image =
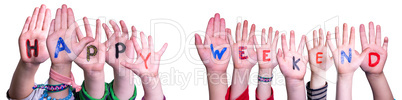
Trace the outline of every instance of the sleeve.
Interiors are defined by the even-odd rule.
[[[107,99],[109,93],[108,89],[108,85],[109,84],[105,83],[105,88],[104,95],[101,99],[97,99],[90,96],[87,92],[84,83],[85,85],[84,81],[81,86],[82,88],[80,92],[79,90],[79,92],[75,94],[77,99],[79,98],[79,100],[106,100],[106,97]]]
[[[311,89],[310,86],[310,82],[308,82],[306,86],[307,92],[307,96],[309,100],[326,100],[326,97],[328,84],[326,82],[325,86],[318,89]]]
[[[108,87],[109,85],[109,95],[107,100],[119,100],[115,94],[114,93],[113,88],[113,84],[114,80],[110,83],[109,83]],[[129,100],[135,100],[135,99],[137,95],[137,90],[135,84],[134,87],[134,92],[132,98],[131,96]]]
[[[248,90],[249,92],[248,85],[246,89],[238,98],[235,99],[238,100],[249,100],[249,95]],[[227,93],[225,97],[225,100],[230,100],[230,95],[231,87],[230,85],[227,91]]]
[[[271,96],[266,100],[274,100],[274,92],[272,86],[271,88]],[[255,92],[256,96],[256,100],[262,100],[258,98],[257,90],[257,88]]]
[[[23,99],[19,99],[22,100],[39,100],[39,97],[40,99],[42,95],[45,90],[46,89],[36,89],[32,91],[30,95],[29,95],[25,98]],[[16,99],[12,99],[9,95],[9,91],[7,91],[7,98],[10,100],[18,100]]]

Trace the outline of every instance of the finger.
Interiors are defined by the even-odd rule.
[[[37,6],[34,10],[31,20],[31,22],[29,26],[29,30],[34,30],[36,26],[35,27],[37,19],[39,11],[39,9]]]
[[[248,45],[252,45],[253,43],[253,38],[255,35],[255,28],[256,28],[255,24],[252,24],[252,26],[250,32],[248,41]]]
[[[331,35],[329,31],[327,32],[326,41],[327,43],[332,53],[333,53],[333,52],[336,48],[334,44],[333,46],[331,39]]]
[[[61,28],[66,29],[68,28],[67,23],[68,25],[67,20],[68,22],[67,15],[68,17],[67,11],[67,7],[64,3],[62,6],[61,13]]]
[[[122,20],[121,19],[120,23],[122,30],[122,37],[126,37],[128,40],[129,35],[128,34],[128,29],[124,21]]]
[[[130,37],[134,38],[137,38],[137,31],[135,27],[136,26],[132,26],[131,28],[132,32],[132,36]]]
[[[231,31],[228,27],[226,30],[228,39],[230,45],[233,45],[234,43],[233,39],[232,38]]]
[[[239,23],[241,22],[237,23],[236,30],[236,34],[235,32],[236,38],[236,43],[239,43],[241,41],[242,37],[240,33],[241,29],[241,23]]]
[[[290,51],[296,51],[295,44],[295,33],[292,29],[290,32]]]
[[[335,31],[335,35],[336,43],[337,47],[340,47],[342,45],[340,36],[339,32],[339,28],[340,27],[336,26]]]
[[[49,27],[50,24],[52,19],[51,18],[51,13],[50,9],[46,9],[44,20],[42,28],[43,31],[48,31]]]
[[[54,25],[55,23],[55,31],[56,31],[60,29],[61,29],[61,10],[59,7],[56,12],[55,21]]]
[[[246,19],[243,24],[242,37],[242,41],[246,41],[247,39],[248,23],[248,22]]]
[[[388,45],[388,41],[389,41],[388,37],[385,37],[384,39],[383,48],[386,52],[387,51]]]
[[[323,44],[324,42],[324,38],[323,31],[320,27],[319,32],[319,45],[321,46],[325,45]]]
[[[199,35],[196,33],[195,36],[195,44],[198,50],[199,49],[203,49],[204,46],[202,45],[202,41]]]
[[[273,28],[271,27],[269,27],[268,33],[268,37],[267,40],[268,38],[267,43],[270,44],[272,43],[272,36]],[[265,38],[265,37],[264,36],[264,38]]]
[[[38,14],[39,14],[37,18],[36,27],[36,29],[42,29],[42,27],[44,19],[46,12],[46,7],[43,3],[41,6]]]
[[[134,70],[132,70],[135,65],[136,64],[126,61],[124,61],[120,63],[122,66],[133,71]]]
[[[109,21],[112,26],[114,33],[116,36],[116,37],[120,37],[122,35],[120,33],[121,31],[118,25],[112,20]]]
[[[148,49],[148,44],[147,43],[145,34],[142,32],[140,32],[140,34],[142,46],[143,49]]]
[[[50,24],[49,33],[48,31],[48,36],[50,36],[55,30],[54,31],[55,27],[55,20],[53,19]]]
[[[225,33],[226,25],[224,18],[221,18],[220,21],[220,27],[219,36],[221,39],[225,39],[227,37]]]
[[[381,27],[382,26],[378,25],[376,27],[376,44],[379,46],[381,46]]]
[[[68,32],[67,35],[72,35],[72,37],[73,39],[71,40],[75,40],[72,42],[76,43],[77,41],[76,42],[78,36],[78,41],[81,41],[81,39],[85,38],[81,32],[79,26],[77,22],[74,22],[73,28],[74,26],[75,28],[75,32],[76,30],[75,34],[72,32]],[[91,36],[90,38],[92,38]]]
[[[276,30],[275,35],[273,42],[273,49],[276,50],[277,46],[278,39],[279,37],[279,31],[277,31]]]
[[[28,16],[24,25],[21,33],[23,34],[24,33],[28,31],[30,22],[31,21],[31,17],[29,16]]]
[[[163,46],[158,52],[159,55],[163,55],[163,54],[167,48],[168,44],[166,42]]]
[[[281,48],[278,49],[277,59],[279,63],[284,62],[284,58],[283,60],[284,57],[283,52],[285,52],[281,50]]]
[[[138,43],[136,38],[133,38],[132,40],[134,44],[135,52],[136,50],[137,55],[141,53],[141,48]]]
[[[346,23],[344,23],[343,26],[343,43],[342,44],[344,45],[348,43],[348,27]]]
[[[374,44],[375,42],[375,37],[374,26],[373,22],[369,22],[369,40],[370,44]]]
[[[364,49],[360,55],[360,58],[365,58],[367,56],[365,55],[369,55],[368,54],[371,50],[371,48],[369,47],[365,49]],[[359,58],[360,62],[364,60],[365,59],[360,59]]]
[[[107,39],[109,40],[109,37],[110,39],[112,35],[111,31],[108,26],[104,23],[102,25],[104,30],[106,34]]]
[[[213,37],[219,37],[220,27],[220,14],[218,13],[216,13],[214,19],[215,17],[214,22],[214,27],[213,31],[214,33]]]
[[[68,8],[67,11],[67,16],[68,14],[67,18],[68,20],[67,21],[67,25],[68,23],[67,27],[71,27],[69,26],[74,25],[75,21],[75,19],[73,11],[71,8]]]
[[[297,52],[301,54],[303,53],[304,49],[306,36],[304,35],[303,34],[300,44],[299,42],[299,46]]]
[[[355,29],[352,25],[351,29],[350,36],[349,44],[353,47],[355,47]]]
[[[92,34],[92,32],[91,27],[87,18],[88,17],[84,17],[83,19],[86,32],[86,37],[93,37]]]
[[[281,37],[281,41],[282,47],[284,54],[288,54],[289,49],[288,49],[286,41],[286,37],[284,33],[282,33]]]
[[[206,35],[213,36],[214,34],[214,18],[213,17],[211,18],[210,19],[208,23],[206,31]]]
[[[265,28],[262,29],[261,38],[261,45],[263,45],[267,44],[266,40],[265,39],[265,30],[266,32]]]
[[[306,46],[308,51],[311,50],[312,47],[311,46],[308,42],[306,42]],[[308,41],[308,37],[307,38],[306,36],[305,41]]]
[[[260,48],[260,46],[257,41],[256,38],[256,36],[253,36],[253,42],[255,46],[255,48]]]
[[[101,39],[101,23],[100,19],[97,19],[96,22],[96,35],[95,40],[96,40],[100,41]]]
[[[148,36],[148,45],[152,53],[153,51],[154,53],[154,44],[152,38],[152,36]]]
[[[364,24],[361,24],[360,27],[360,37],[362,49],[365,49],[362,47],[366,47],[364,46],[368,44],[367,42],[367,39],[365,31],[365,27]]]
[[[315,29],[313,32],[313,46],[316,47],[318,46],[318,44],[317,31]]]

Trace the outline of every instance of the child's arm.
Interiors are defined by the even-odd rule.
[[[96,21],[96,30],[95,41],[90,43],[84,48],[80,54],[74,61],[77,65],[83,69],[84,73],[84,79],[85,77],[84,83],[85,91],[91,97],[96,99],[100,99],[104,97],[105,90],[104,73],[104,69],[103,69],[105,61],[105,56],[106,48],[105,43],[101,43],[101,22],[98,18]],[[92,36],[92,32],[89,21],[85,16],[83,19],[86,32],[87,36],[93,37]]]
[[[376,33],[374,30],[374,26],[373,22],[369,22],[369,44],[367,41],[365,30],[365,28],[363,24],[360,25],[360,38],[362,47],[362,51],[368,48],[371,48],[372,52],[371,50],[368,56],[367,54],[360,66],[366,73],[366,76],[369,82],[373,92],[373,96],[375,100],[390,100],[394,99],[391,91],[384,74],[383,70],[387,57],[388,37],[385,37],[384,42],[382,48],[381,45],[381,29],[380,25],[376,25]]]
[[[254,44],[257,50],[257,56],[259,67],[259,74],[258,72],[259,78],[258,85],[256,90],[256,94],[259,96],[255,98],[257,98],[261,100],[266,100],[271,97],[273,97],[271,95],[273,91],[271,91],[271,82],[273,78],[273,74],[272,72],[274,68],[278,65],[278,63],[276,59],[276,53],[277,43],[278,39],[279,31],[277,31],[275,32],[275,36],[276,37],[272,38],[272,34],[273,30],[272,27],[270,27],[268,33],[268,37],[266,42],[265,37],[265,29],[262,30],[261,45],[262,46],[259,46],[255,37],[254,35]],[[269,81],[263,81],[267,79],[271,80]]]
[[[132,82],[134,78],[133,74],[134,73],[129,70],[121,65],[120,62],[123,62],[128,61],[133,62],[134,60],[134,48],[132,42],[129,38],[128,30],[125,23],[121,19],[120,23],[122,31],[119,27],[114,21],[110,20],[110,24],[111,24],[114,31],[114,34],[104,22],[103,27],[108,39],[106,43],[108,50],[106,53],[106,63],[110,65],[113,68],[114,74],[113,90],[115,94],[119,99],[126,100],[132,97],[134,93],[135,86]]]
[[[246,19],[243,24],[242,37],[240,37],[241,25],[241,23],[238,23],[236,29],[236,43],[233,42],[232,35],[228,34],[231,47],[232,53],[232,57],[234,65],[234,68],[232,82],[230,94],[230,100],[235,99],[245,92],[249,93],[247,92],[249,91],[244,91],[248,88],[248,84],[250,72],[252,68],[257,62],[257,56],[255,50],[254,52],[253,40],[255,33],[255,27],[254,23],[251,27],[250,34],[249,32],[249,36],[247,39],[248,23]]]
[[[295,41],[295,34],[293,30],[290,33],[290,48],[289,50],[287,46],[285,34],[282,34],[281,39],[282,37],[282,47],[283,51],[279,49],[277,57],[280,69],[285,78],[287,91],[288,95],[287,95],[289,100],[302,100],[306,99],[306,95],[304,81],[304,77],[306,70],[306,65],[308,61],[307,56],[302,57],[302,54],[304,49],[305,41],[305,37],[307,37],[303,35],[297,51],[296,52]]]
[[[355,71],[359,66],[363,60],[363,58],[367,55],[370,50],[369,48],[365,50],[360,54],[354,49],[355,45],[355,33],[354,35],[355,30],[353,26],[351,29],[350,34],[350,39],[348,42],[348,30],[346,22],[343,26],[343,43],[341,40],[339,32],[339,28],[337,26],[335,29],[336,46],[331,43],[330,36],[331,38],[329,31],[327,34],[327,38],[326,40],[330,48],[334,58],[335,65],[337,68],[338,73],[337,84],[337,90],[336,99],[339,100],[351,100],[352,98],[352,85],[353,75]]]
[[[127,68],[131,70],[141,78],[144,90],[144,95],[143,99],[148,100],[163,100],[164,98],[160,80],[159,79],[158,71],[159,69],[159,63],[160,59],[167,47],[167,43],[165,43],[161,49],[157,52],[154,51],[154,44],[152,38],[152,36],[148,36],[148,44],[146,41],[146,37],[144,33],[140,31],[141,42],[142,46],[139,45],[136,39],[136,33],[133,31],[136,31],[135,28],[132,28],[133,34],[132,41],[134,44],[135,50],[137,54],[137,58],[135,62],[134,63],[129,61],[124,62],[120,63]]]
[[[56,19],[52,22],[50,26],[49,35],[46,42],[52,64],[51,66],[51,70],[65,77],[72,79],[71,74],[71,68],[72,62],[77,56],[86,46],[88,43],[93,42],[93,38],[89,36],[84,37],[79,29],[79,27],[75,20],[73,12],[71,8],[69,8],[64,4],[61,9],[59,8],[56,12]],[[48,92],[48,96],[58,99],[67,97],[69,94],[69,89],[67,89],[59,92],[49,93]],[[52,78],[49,78],[48,84],[51,85],[61,84],[62,83],[57,81]],[[70,40],[80,40],[78,41],[72,41]],[[52,77],[52,75],[49,76]]]
[[[327,44],[324,44],[324,39],[323,30],[319,28],[319,38],[317,37],[317,33],[315,29],[313,32],[313,46],[312,46],[307,42],[306,43],[307,48],[309,56],[309,63],[311,71],[311,79],[309,83],[307,84],[307,88],[309,93],[307,94],[309,99],[326,99],[326,85],[327,87],[326,80],[326,71],[331,67],[333,63],[333,59],[330,58],[328,54],[327,49]],[[307,37],[306,36],[305,41],[309,41],[308,40]]]
[[[205,66],[207,71],[207,75],[209,91],[209,99],[212,100],[221,100],[225,99],[225,97],[228,87],[226,70],[228,66],[230,58],[230,48],[228,40],[227,42],[227,37],[225,33],[226,27],[224,18],[220,18],[220,16],[217,12],[214,17],[210,18],[206,31],[205,39],[203,44],[201,37],[197,34],[195,36],[195,44],[197,48],[198,52],[199,55]]]
[[[26,97],[32,92],[32,88],[34,85],[34,77],[39,65],[45,61],[49,58],[49,54],[47,53],[46,44],[46,40],[49,28],[49,25],[51,21],[51,13],[49,8],[48,10],[44,4],[40,8],[36,7],[32,16],[27,18],[20,36],[19,39],[20,56],[21,58],[14,73],[10,86],[8,94],[9,94],[10,98],[15,99],[21,99]]]

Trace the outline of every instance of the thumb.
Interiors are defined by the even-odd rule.
[[[128,69],[132,70],[132,66],[135,65],[126,61],[119,63],[124,67]]]
[[[76,45],[78,49],[75,50],[78,50],[74,52],[80,52],[84,49],[82,48],[86,48],[84,47],[91,42],[92,42],[95,40],[91,37],[85,37],[83,38],[82,38],[78,44],[78,47],[76,44],[75,47]]]
[[[365,49],[364,49],[360,55],[360,57],[363,61],[363,58],[367,57],[365,56],[368,55],[368,54],[371,50],[371,48],[369,47]]]

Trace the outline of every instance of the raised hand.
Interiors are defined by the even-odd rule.
[[[272,39],[272,35],[273,31],[272,27],[270,27],[268,33],[268,39],[266,42],[265,35],[266,34],[265,32],[266,30],[264,29],[262,30],[261,45],[262,46],[258,45],[256,38],[254,36],[254,44],[257,51],[257,57],[260,70],[261,69],[271,69],[271,70],[277,66],[278,64],[276,57],[277,42],[278,40],[279,31],[277,31],[275,32],[275,36],[273,40]]]
[[[338,75],[347,74],[353,74],[355,71],[359,66],[363,60],[363,58],[367,55],[370,50],[371,49],[366,49],[361,53],[363,54],[359,54],[359,52],[354,49],[355,45],[355,28],[353,27],[351,28],[350,35],[350,39],[348,42],[348,28],[346,23],[344,24],[343,25],[343,40],[342,42],[340,36],[339,31],[339,27],[336,27],[335,30],[336,46],[332,44],[331,39],[330,41],[331,34],[329,33],[327,33],[327,40],[326,40],[330,48],[333,55],[335,66],[337,67]]]
[[[202,40],[198,34],[195,35],[195,43],[199,54],[201,59],[206,67],[208,71],[219,72],[226,72],[227,67],[229,63],[230,57],[230,49],[226,34],[225,33],[226,28],[225,26],[225,22],[224,18],[220,18],[220,17],[219,13],[215,14],[215,17],[210,18],[206,31],[205,40],[204,39],[204,44],[202,44]]]
[[[35,9],[31,18],[30,15],[26,20],[23,29],[19,38],[19,43],[21,60],[25,63],[35,64],[39,64],[44,62],[45,61],[49,58],[49,55],[46,46],[46,41],[49,28],[49,25],[51,21],[51,14],[50,9],[49,9],[45,7],[47,6],[43,5],[39,8],[35,8]]]
[[[85,78],[84,82],[86,92],[92,97],[94,98],[98,98],[98,99],[103,97],[105,88],[104,83],[104,69],[103,71],[105,60],[105,56],[106,48],[105,43],[101,43],[101,21],[97,18],[96,23],[95,41],[89,43],[74,61],[76,64],[84,70],[84,74]],[[86,32],[86,36],[91,37],[93,37],[92,32],[89,21],[85,16],[83,19]]]
[[[72,9],[67,7],[66,5],[63,5],[61,9],[57,9],[55,20],[53,20],[50,26],[49,35],[47,39],[47,45],[52,63],[53,64],[71,64],[71,63],[79,54],[85,48],[88,43],[93,41],[94,40],[92,37],[88,36],[84,37],[81,32],[78,25],[75,21],[74,15]],[[76,41],[78,40],[79,42]]]
[[[355,31],[354,27],[351,28],[350,35],[350,39],[348,42],[348,28],[346,23],[344,24],[343,25],[343,41],[341,44],[341,40],[339,32],[339,28],[337,26],[335,29],[336,46],[332,44],[331,40],[330,39],[331,35],[332,34],[328,33],[327,34],[326,40],[330,48],[333,55],[334,62],[337,69],[338,74],[337,83],[337,88],[336,99],[339,100],[351,100],[352,98],[352,87],[353,75],[355,71],[359,66],[363,60],[363,58],[367,55],[370,50],[369,48],[365,50],[360,54],[354,49],[355,45]]]
[[[381,46],[381,26],[379,25],[376,26],[376,31],[375,31],[373,22],[370,22],[369,25],[369,44],[367,41],[365,29],[365,27],[362,23],[360,26],[360,38],[361,42],[362,50],[367,50],[365,49],[371,48],[371,50],[369,54],[365,56],[364,60],[363,61],[360,65],[360,66],[366,73],[379,74],[383,72],[383,70],[385,63],[387,59],[387,53],[388,41],[388,37],[385,37],[384,40],[383,46]]]
[[[234,42],[231,35],[230,30],[228,30],[229,44],[230,42],[232,53],[232,57],[234,65],[234,67],[240,69],[244,68],[251,69],[257,62],[257,55],[255,51],[254,50],[254,45],[253,47],[254,42],[255,32],[255,27],[254,23],[251,27],[250,34],[249,32],[249,37],[247,37],[248,26],[248,22],[246,19],[243,24],[243,30],[242,30],[241,29],[241,23],[238,23],[236,29],[236,43],[234,43]],[[241,36],[240,32],[242,31],[242,34]]]
[[[154,44],[152,38],[152,36],[148,36],[148,43],[147,43],[145,34],[142,32],[140,33],[142,48],[140,46],[136,40],[136,33],[133,31],[137,31],[133,28],[132,30],[134,33],[134,38],[133,36],[132,41],[134,44],[135,50],[137,54],[137,58],[135,62],[133,63],[129,61],[123,62],[122,61],[122,65],[131,70],[136,74],[141,77],[145,76],[158,77],[158,72],[160,59],[166,49],[168,45],[166,42],[161,49],[157,52],[154,51]]]
[[[288,49],[288,46],[287,46],[285,34],[282,34],[281,39],[282,47],[283,51],[280,49],[279,49],[277,57],[280,69],[283,75],[288,79],[303,80],[306,70],[306,65],[308,61],[307,56],[304,56],[303,58],[302,54],[304,49],[305,41],[306,36],[303,35],[297,51],[296,52],[295,43],[295,34],[293,30],[290,33],[290,49]]]

